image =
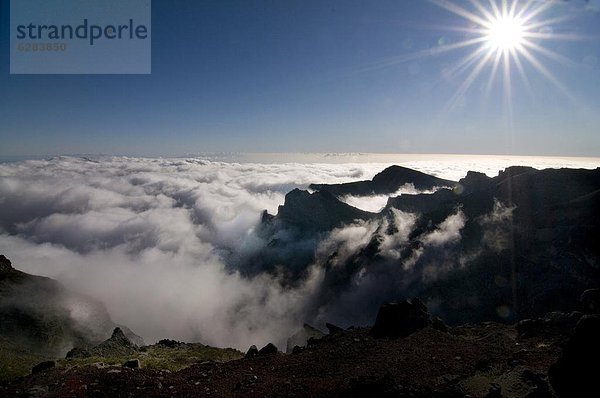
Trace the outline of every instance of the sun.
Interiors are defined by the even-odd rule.
[[[581,40],[579,36],[554,32],[552,27],[569,18],[565,16],[544,17],[547,11],[556,6],[556,2],[550,1],[520,0],[469,0],[471,7],[456,4],[453,0],[428,0],[463,19],[463,24],[448,29],[464,34],[464,40],[445,44],[434,49],[426,51],[419,55],[428,56],[440,54],[451,51],[474,48],[454,65],[445,71],[446,75],[460,82],[456,94],[449,100],[445,110],[451,109],[460,104],[466,93],[478,79],[484,80],[483,84],[484,100],[490,98],[492,89],[499,77],[502,81],[504,102],[507,119],[512,121],[512,101],[514,80],[518,79],[531,96],[535,95],[529,80],[528,71],[544,77],[576,104],[576,99],[544,63],[549,59],[567,65],[571,61],[546,47],[544,42],[558,40]]]
[[[539,75],[547,80],[574,104],[580,103],[566,86],[560,82],[545,62],[554,61],[564,65],[572,65],[572,60],[550,49],[548,42],[559,40],[582,40],[586,37],[576,34],[555,32],[560,26],[561,22],[572,18],[569,14],[557,15],[548,16],[551,10],[557,10],[561,2],[546,0],[463,0],[460,5],[453,0],[427,0],[460,18],[452,25],[433,25],[434,29],[446,30],[458,35],[459,39],[454,41],[440,40],[436,46],[412,53],[382,60],[364,70],[384,68],[411,60],[439,55],[451,52],[461,52],[465,54],[451,65],[444,67],[443,78],[457,84],[456,92],[444,107],[443,112],[461,108],[467,93],[474,85],[484,94],[483,105],[492,97],[492,92],[501,80],[503,103],[506,119],[510,124],[513,119],[513,87],[519,81],[519,93],[524,89],[534,100],[536,95],[529,78],[531,74]]]
[[[518,49],[522,46],[525,35],[525,24],[521,19],[511,16],[502,16],[496,17],[490,22],[490,25],[484,33],[488,44],[492,50],[505,51],[510,51]]]

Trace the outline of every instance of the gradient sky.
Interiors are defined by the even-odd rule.
[[[544,56],[537,57],[569,92],[569,96],[525,62],[525,71],[531,83],[530,93],[516,72],[513,77],[513,117],[507,116],[501,78],[495,80],[489,99],[484,93],[491,67],[487,67],[464,95],[451,102],[469,72],[449,76],[446,72],[477,46],[428,57],[413,57],[421,51],[461,41],[473,35],[447,27],[471,27],[472,23],[425,0],[336,1],[316,0],[290,1],[152,0],[152,75],[9,75],[9,0],[0,0],[0,157],[89,153],[164,156],[211,152],[341,152],[462,153],[600,156],[600,1],[575,0],[559,2],[539,18],[570,17],[550,25],[553,33],[577,35],[579,40],[542,40],[540,44],[571,61],[565,64]],[[453,0],[468,8],[469,1]]]

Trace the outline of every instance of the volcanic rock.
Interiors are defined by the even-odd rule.
[[[140,367],[140,363],[139,359],[133,359],[125,362],[122,366],[125,367],[135,369],[139,369]]]
[[[338,333],[343,332],[343,328],[340,327],[336,325],[330,323],[326,323],[326,325],[325,325],[328,330],[329,334],[332,335]]]
[[[404,337],[416,331],[431,325],[431,319],[426,307],[419,299],[415,299],[383,304],[380,308],[374,325],[371,332],[374,337],[379,338],[393,338]]]
[[[544,374],[537,373],[523,366],[518,366],[495,379],[495,385],[497,385],[500,392],[505,392],[499,396],[522,397],[551,397],[550,393],[548,383]]]
[[[438,317],[434,317],[431,319],[432,325],[432,327],[437,330],[443,332],[447,332],[448,330],[448,326],[444,323],[442,319]]]
[[[162,339],[156,344],[169,348],[175,348],[183,344],[184,343],[175,340],[167,339]]]
[[[453,187],[456,182],[439,178],[411,169],[399,166],[391,166],[374,176],[372,180],[361,181],[339,184],[311,184],[310,189],[321,191],[326,191],[338,197],[347,195],[360,196],[364,196],[394,193],[407,184],[412,184],[417,190],[430,190],[436,187]]]
[[[56,367],[56,361],[45,361],[38,364],[32,368],[31,372],[32,374],[36,374],[52,368]]]
[[[304,324],[302,329],[297,332],[288,338],[286,346],[286,352],[291,353],[295,347],[305,347],[307,344],[309,339],[318,339],[322,338],[325,334],[319,330],[307,324]]]
[[[248,350],[245,355],[245,358],[252,358],[258,355],[258,351],[259,352],[256,346],[257,345],[252,345]]]
[[[585,311],[589,313],[600,313],[600,289],[596,288],[594,289],[589,289],[583,292],[580,299]]]
[[[436,210],[445,203],[456,199],[456,194],[452,191],[448,189],[441,189],[431,194],[418,194],[414,195],[408,194],[403,194],[399,196],[389,198],[386,205],[386,208],[394,208],[411,213],[428,213]]]
[[[570,337],[577,323],[583,315],[581,312],[575,311],[569,313],[565,313],[556,311],[546,314],[544,318],[532,319],[525,319],[520,321],[515,324],[515,328],[518,333],[518,337],[522,339],[536,337],[543,337],[547,338],[561,336]]]
[[[560,397],[583,397],[592,396],[592,391],[597,391],[600,374],[600,368],[598,364],[600,357],[600,315],[586,315],[581,318],[577,324],[574,335],[565,347],[561,356],[557,362],[551,366],[549,373],[550,381],[554,389]]]
[[[83,358],[92,356],[105,357],[125,356],[137,353],[139,349],[136,345],[131,342],[125,335],[120,327],[114,329],[111,337],[103,342],[91,348],[83,347],[76,347],[67,353],[67,358]]]
[[[468,171],[466,176],[462,179],[460,179],[458,184],[455,190],[457,194],[466,194],[474,191],[486,189],[490,188],[493,184],[493,179],[485,174],[480,172]]]
[[[294,354],[298,354],[306,350],[306,347],[294,346],[291,353]]]
[[[278,351],[277,347],[273,344],[272,343],[268,343],[267,345],[262,348],[258,351],[258,355],[263,355],[276,354]]]
[[[328,231],[334,228],[342,225],[351,223],[357,220],[367,220],[373,218],[375,214],[358,209],[340,201],[333,195],[326,191],[319,191],[312,194],[306,191],[296,189],[286,194],[284,205],[279,206],[276,218],[303,231]]]
[[[3,255],[0,255],[0,273],[7,273],[13,270],[11,261]]]

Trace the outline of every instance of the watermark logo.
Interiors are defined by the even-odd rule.
[[[10,74],[151,74],[151,0],[10,0]]]

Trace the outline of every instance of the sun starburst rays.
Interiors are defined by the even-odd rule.
[[[467,92],[477,79],[489,69],[489,75],[485,89],[485,99],[490,98],[493,86],[498,78],[502,79],[505,113],[512,123],[513,69],[515,69],[527,92],[533,97],[534,92],[527,73],[528,69],[544,77],[570,99],[575,100],[567,89],[543,63],[538,56],[566,65],[573,64],[569,59],[545,47],[542,42],[550,40],[578,40],[578,36],[566,34],[557,34],[552,31],[551,25],[565,20],[565,17],[541,18],[552,5],[550,1],[542,2],[531,0],[488,0],[487,5],[480,0],[468,0],[473,9],[468,9],[449,0],[429,0],[434,4],[462,18],[472,25],[468,27],[456,27],[451,30],[465,32],[466,38],[462,41],[442,46],[437,50],[441,52],[451,51],[449,47],[460,48],[478,46],[445,73],[456,79],[461,79],[456,93],[443,109],[451,109],[460,104]]]

